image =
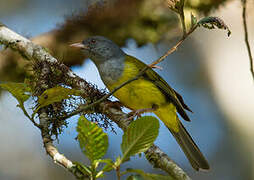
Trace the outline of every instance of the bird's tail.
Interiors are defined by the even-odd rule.
[[[180,121],[179,122],[179,131],[177,132],[173,132],[175,131],[171,130],[168,128],[173,135],[183,151],[188,159],[193,168],[198,171],[200,169],[208,170],[209,169],[209,165],[207,161],[201,152],[198,147],[193,140],[190,135]]]

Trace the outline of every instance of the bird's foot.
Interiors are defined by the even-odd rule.
[[[157,105],[153,105],[153,107],[151,108],[146,108],[142,109],[134,110],[127,114],[129,115],[128,120],[131,120],[135,118],[136,117],[141,117],[141,114],[148,112],[152,112],[158,108],[158,106]]]
[[[114,108],[120,110],[121,110],[121,107],[125,106],[119,101],[107,101],[106,106],[108,108]]]

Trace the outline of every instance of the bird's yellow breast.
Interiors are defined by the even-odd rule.
[[[124,105],[134,110],[146,108],[151,108],[154,104],[159,105],[165,104],[166,102],[165,96],[163,94],[152,82],[142,78],[139,79],[134,81],[128,84],[120,89],[114,93],[114,96],[118,98]],[[139,73],[140,69],[136,66],[134,62],[129,59],[130,60],[126,60],[124,66],[124,70],[120,78],[115,82],[111,84],[106,85],[110,91],[117,87],[128,80],[134,77]]]
[[[114,96],[120,100],[125,106],[133,110],[143,109],[147,108],[151,108],[155,105],[159,106],[154,112],[165,124],[169,128],[177,132],[179,131],[178,122],[178,118],[176,114],[176,108],[173,104],[169,102],[165,96],[157,86],[151,81],[147,80],[143,78],[139,78],[139,79],[132,82],[124,86],[114,93]],[[111,91],[115,88],[119,86],[123,83],[136,76],[140,72],[140,68],[134,63],[138,60],[134,59],[134,61],[131,56],[127,56],[125,61],[123,73],[119,79],[113,83],[109,84],[106,84],[107,88]],[[145,67],[141,67],[142,70]]]

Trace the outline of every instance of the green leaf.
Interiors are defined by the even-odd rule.
[[[0,87],[6,90],[12,94],[17,100],[19,103],[18,107],[19,107],[24,111],[25,111],[24,107],[24,103],[31,95],[31,89],[24,83],[15,83],[9,82],[11,83],[4,83],[0,84]]]
[[[66,88],[59,86],[45,90],[38,98],[38,104],[39,104],[36,110],[36,112],[41,108],[56,102],[60,102],[64,99],[72,98],[70,97],[73,95],[77,96],[80,95],[80,91],[72,89]]]
[[[191,30],[197,23],[197,19],[191,12]]]
[[[126,180],[144,180],[144,178],[140,175],[135,175],[137,174],[129,176]]]
[[[174,179],[170,176],[163,175],[159,174],[146,173],[142,170],[136,169],[127,169],[126,171],[130,173],[134,173],[138,174],[145,180],[172,180]]]
[[[231,34],[231,32],[227,25],[225,24],[223,20],[218,17],[204,17],[206,18],[202,18],[197,24],[200,26],[203,26],[204,28],[211,29],[215,29],[217,26],[217,28],[227,30],[228,33],[227,34],[229,37]]]
[[[91,161],[92,162],[103,157],[107,151],[108,145],[108,138],[107,134],[103,132],[102,128],[101,128],[95,123],[91,122],[88,120],[83,116],[81,116],[78,121],[77,129],[78,135],[78,140],[81,148],[83,152]]]
[[[153,143],[157,137],[159,132],[159,122],[155,117],[149,116],[144,116],[131,123],[130,125],[124,133],[122,138],[122,142],[121,147],[123,155],[122,160],[122,162],[127,160],[130,156],[146,151]]]
[[[22,109],[23,112],[25,116],[29,118],[32,122],[33,120],[30,116],[26,110],[24,106],[24,102],[28,100],[31,95],[32,90],[31,89],[26,83],[15,83],[9,82],[11,83],[4,83],[0,84],[0,87],[8,91],[9,92],[16,98],[19,103],[17,106]]]

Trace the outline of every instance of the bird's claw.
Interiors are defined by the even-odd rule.
[[[136,117],[141,117],[141,114],[148,112],[152,112],[158,108],[156,107],[151,107],[153,108],[148,108],[142,109],[134,110],[129,113],[128,114],[129,118],[128,116],[128,120],[131,120],[135,118]]]
[[[105,110],[107,108],[114,108],[120,110],[121,110],[121,107],[125,106],[119,101],[112,101],[114,102],[110,101],[107,101],[106,105],[104,109]]]

